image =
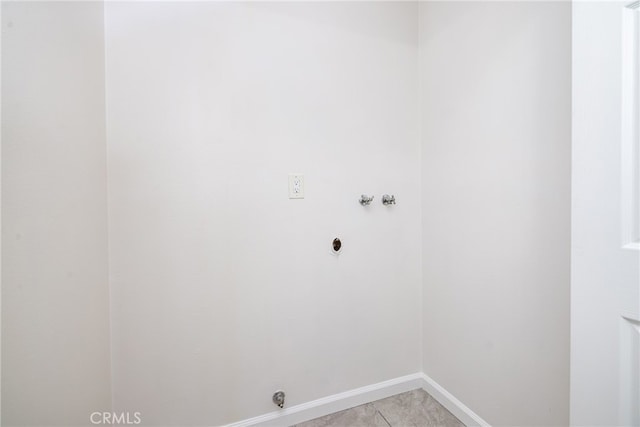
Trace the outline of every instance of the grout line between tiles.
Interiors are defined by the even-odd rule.
[[[389,427],[392,427],[390,423],[382,413],[383,412],[380,412],[376,407],[376,412],[382,417]],[[374,407],[375,409],[375,404]]]

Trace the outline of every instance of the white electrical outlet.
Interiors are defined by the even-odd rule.
[[[289,199],[304,199],[304,174],[289,174]]]

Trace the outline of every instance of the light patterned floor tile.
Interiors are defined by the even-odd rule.
[[[296,427],[389,427],[389,425],[371,403],[370,403],[322,417],[296,425]]]
[[[418,389],[373,402],[372,404],[384,417],[392,427],[414,427],[431,426],[454,427],[465,427],[460,421],[432,397],[422,389]]]

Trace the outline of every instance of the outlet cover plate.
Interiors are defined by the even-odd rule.
[[[289,199],[304,199],[304,175],[299,173],[290,173],[289,176],[289,186],[288,184],[289,192]]]

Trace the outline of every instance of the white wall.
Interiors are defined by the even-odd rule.
[[[115,410],[139,410],[146,424],[212,425],[239,420],[274,410],[270,395],[280,387],[287,392],[287,406],[420,371],[420,195],[420,160],[418,104],[417,3],[195,3],[107,3],[106,8],[106,55],[110,265],[113,339],[112,344]],[[287,173],[305,173],[306,199],[287,199]],[[345,245],[339,258],[330,253],[330,242],[338,235]],[[357,203],[361,193],[375,194],[375,203],[366,209]],[[396,195],[397,205],[387,208],[380,203],[382,193]]]
[[[111,382],[115,411],[140,411],[146,425],[217,425],[273,411],[272,392],[284,388],[288,406],[423,370],[492,425],[568,424],[570,97],[570,5],[563,3],[421,3],[330,3],[113,3],[103,4],[75,3],[2,3],[3,156],[2,391],[4,425],[86,425],[90,411],[109,409]],[[305,173],[306,199],[287,199],[287,173]],[[112,375],[109,379],[107,258],[111,285]],[[346,245],[339,258],[330,253],[330,241],[338,235]],[[356,202],[362,192],[376,195],[375,204],[365,209]],[[387,209],[380,204],[382,193],[395,193],[398,204]]]
[[[420,7],[422,100],[422,156],[424,323],[424,371],[492,425],[568,425],[569,384],[569,308],[571,96],[571,5],[564,2],[426,2]]]
[[[109,410],[110,405],[108,292],[107,271],[106,165],[104,87],[103,6],[99,3],[44,3],[2,2],[2,9],[2,290],[2,393],[3,425],[87,425],[91,411]]]

